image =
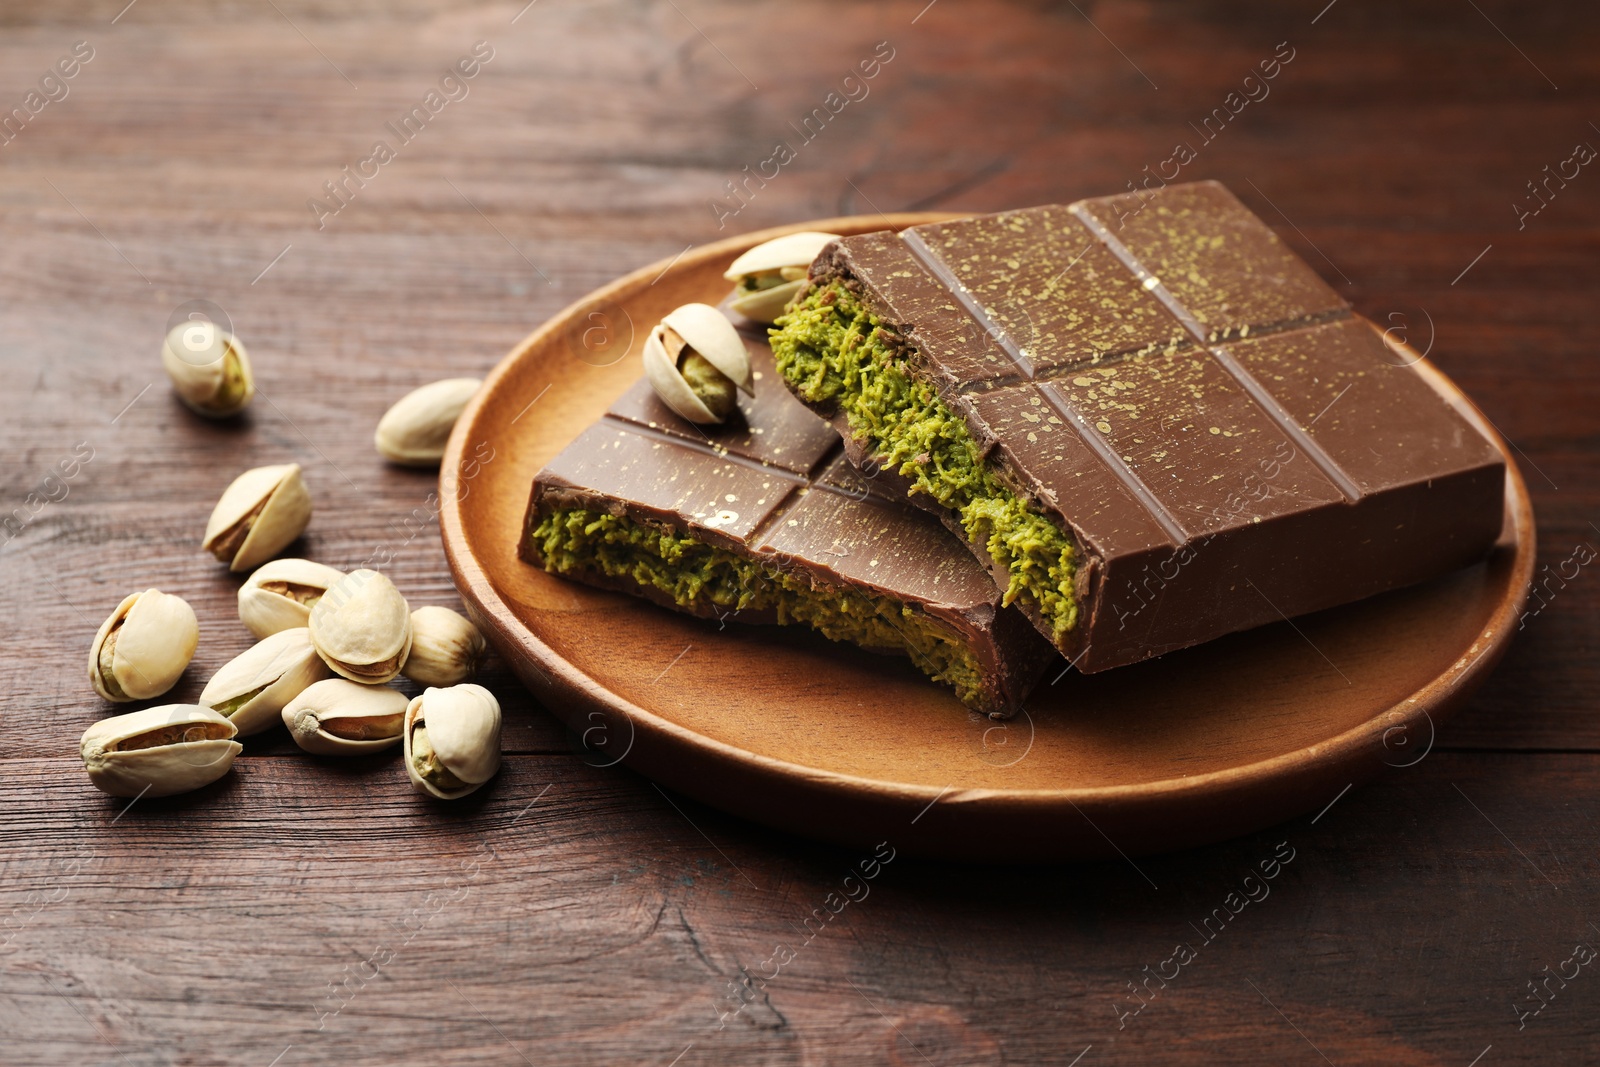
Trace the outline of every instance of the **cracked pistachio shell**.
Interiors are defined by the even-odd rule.
[[[691,303],[679,307],[664,317],[661,324],[673,330],[691,347],[734,383],[736,387],[748,395],[752,395],[751,372],[748,352],[734,325],[717,308],[701,303]]]
[[[408,703],[406,696],[397,690],[383,686],[362,685],[342,678],[331,678],[311,685],[287,704],[281,712],[281,718],[295,741],[304,751],[320,755],[359,755],[380,751],[401,742],[404,717]]]
[[[201,693],[198,703],[225,716],[237,727],[240,737],[262,732],[278,722],[284,706],[312,684],[328,676],[329,670],[312,645],[307,627],[299,627],[280,631],[264,639],[220,668]]]
[[[317,600],[344,577],[344,572],[306,559],[286,558],[270,561],[255,570],[239,589],[238,598],[240,620],[256,638],[264,638],[286,629],[307,626],[311,608]]]
[[[770,325],[782,315],[790,302],[794,300],[806,283],[804,277],[750,292],[742,292],[730,302],[730,308],[751,321]]]
[[[312,512],[312,502],[297,463],[256,468],[239,475],[226,489],[212,512],[205,533],[202,547],[236,572],[249,570],[269,559],[296,539],[306,528]]]
[[[414,390],[394,404],[381,419],[375,431],[374,442],[378,452],[392,462],[408,466],[435,467],[439,465],[449,436],[462,410],[481,385],[477,378],[457,378],[437,381]]]
[[[679,370],[673,357],[666,352],[662,326],[658,326],[647,337],[643,353],[643,365],[646,376],[658,397],[673,411],[691,423],[702,424],[720,423],[722,419],[708,408],[694,392]]]
[[[725,274],[726,279],[747,283],[736,290],[730,305],[734,311],[753,321],[771,324],[804,286],[810,264],[837,235],[818,231],[802,231],[767,241],[748,250],[736,259]],[[767,284],[757,289],[752,283],[758,280]]]
[[[198,623],[193,609],[181,598],[153,588],[127,596],[99,628],[89,651],[88,670],[93,689],[108,701],[125,702],[157,697],[171,689],[192,658],[198,644]]]
[[[237,731],[233,724],[213,710],[195,705],[173,704],[138,711],[102,720],[87,728],[80,741],[80,753],[91,782],[102,791],[118,797],[163,797],[197,789],[224,776],[243,747],[233,739]]]
[[[254,396],[253,376],[246,348],[232,334],[207,321],[179,322],[166,336],[161,351],[162,363],[180,400],[193,411],[208,418],[226,418],[244,409]]]
[[[785,235],[754,246],[735,259],[724,275],[729,280],[737,280],[747,275],[780,270],[786,267],[807,269],[827,244],[838,239],[840,235],[819,231],[803,231]]]
[[[753,393],[748,353],[736,329],[723,314],[707,304],[684,304],[667,315],[647,336],[643,354],[644,370],[655,392],[672,410],[689,421],[704,424],[722,422],[722,417],[711,411],[693,390],[678,364],[684,353],[691,350],[701,356],[738,389],[748,395]],[[685,342],[679,350],[667,335],[669,330]]]
[[[442,799],[455,799],[473,792],[497,772],[501,760],[500,745],[501,713],[497,700],[487,689],[472,683],[443,688],[429,688],[407,705],[404,723],[404,763],[413,786],[420,792]]]
[[[413,639],[411,650],[402,668],[402,675],[424,686],[449,686],[468,681],[474,676],[487,648],[486,641],[476,627],[458,612],[439,606],[426,606],[411,612]]]
[[[410,610],[405,600],[388,578],[374,570],[360,569],[346,575],[320,598],[312,609],[308,621],[311,638],[319,654],[336,673],[350,680],[367,684],[382,684],[397,675],[411,648],[413,639]]]

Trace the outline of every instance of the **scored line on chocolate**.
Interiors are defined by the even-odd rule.
[[[773,476],[781,481],[789,483],[781,501],[750,530],[747,539],[752,545],[762,542],[776,519],[787,512],[794,499],[815,484],[818,472],[827,468],[815,465],[809,473],[802,474],[773,465],[713,444],[699,442],[623,418],[608,412],[601,421],[618,423],[620,432],[630,433],[635,437],[717,459],[729,461],[746,469]]]
[[[1182,545],[1187,538],[1187,533],[1168,509],[1099,431],[1090,425],[1085,417],[1062,395],[1054,382],[1047,381],[1037,384],[1036,389],[1056,411],[1078,429],[1080,438],[1119,479],[1162,528],[1174,546]]]
[[[1188,534],[1159,498],[1107,440],[1068,400],[1051,381],[1035,381],[1035,386],[1048,403],[1077,430],[1081,440],[1128,489],[1162,529],[1173,546],[1184,544]],[[901,240],[915,258],[951,292],[980,329],[986,332],[1031,380],[1035,379],[1034,365],[1001,325],[997,323],[961,283],[953,272],[914,228],[900,232]]]
[[[1278,426],[1313,462],[1340,492],[1348,503],[1356,503],[1362,496],[1361,490],[1337,464],[1283,408],[1278,400],[1226,350],[1220,347],[1210,347],[1206,350],[1230,374],[1255,402]]]
[[[934,250],[930,248],[915,229],[908,229],[900,232],[903,243],[924,268],[936,277],[962,306],[978,327],[994,341],[1029,379],[1035,378],[1035,370],[1032,360],[1021,349],[1007,331],[992,319],[982,305],[965,287]]]
[[[1190,333],[1198,343],[1239,385],[1268,419],[1303,452],[1349,503],[1356,503],[1363,495],[1360,489],[1329,454],[1302,428],[1261,383],[1229,353],[1213,344],[1203,325],[1151,271],[1098,219],[1081,204],[1073,204],[1070,212],[1102,242],[1115,257],[1140,280],[1141,286],[1160,302]],[[1278,333],[1308,328],[1315,322],[1302,322],[1269,332]],[[1341,313],[1338,318],[1347,317],[1348,313]]]
[[[604,421],[616,424],[619,432],[628,432],[640,437],[670,445],[731,462],[745,468],[768,473],[799,486],[809,484],[806,475],[745,456],[728,448],[700,442],[687,437],[673,434],[608,412],[603,417]]]
[[[844,451],[842,439],[828,448],[805,474],[744,455],[731,449],[681,436],[608,412],[602,418],[603,423],[612,424],[619,434],[627,434],[639,439],[724,461],[773,477],[788,485],[772,509],[751,528],[745,539],[752,548],[759,549],[768,543],[777,524],[787,518],[802,496],[814,490],[845,498],[858,504],[905,509],[911,505],[888,499],[865,488],[856,490],[828,481],[827,473]]]

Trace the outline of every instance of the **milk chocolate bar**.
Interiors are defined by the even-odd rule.
[[[787,393],[763,338],[745,335],[755,377],[755,396],[740,399],[740,413],[723,426],[696,427],[673,414],[642,379],[537,475],[520,548],[522,558],[547,570],[594,586],[626,592],[702,618],[748,623],[807,624],[824,635],[873,651],[903,655],[928,676],[954,689],[962,703],[998,718],[1013,715],[1056,653],[1019,612],[1005,608],[986,572],[935,518],[886,492],[844,460],[839,435]]]
[[[869,462],[965,541],[1012,602],[1082,671],[1098,671],[1440,575],[1484,556],[1501,531],[1505,470],[1499,449],[1222,185],[1204,181],[1142,194],[1089,200],[845,238],[826,247],[811,268],[810,284],[771,336],[780,371],[795,393],[837,426],[853,462]]]

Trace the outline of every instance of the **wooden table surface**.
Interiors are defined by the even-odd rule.
[[[1600,175],[1584,165],[1600,143],[1599,17],[1592,5],[1521,5],[1504,0],[1016,3],[672,0],[494,2],[70,0],[0,6],[0,234],[0,910],[0,1062],[23,1064],[1084,1064],[1479,1064],[1600,1062],[1600,942],[1597,645],[1600,423],[1594,316]],[[369,439],[386,405],[423,381],[484,372],[542,319],[620,273],[740,230],[840,213],[928,209],[984,211],[1114,192],[1165,167],[1182,144],[1181,177],[1223,179],[1366,314],[1426,348],[1514,443],[1536,500],[1545,584],[1504,665],[1420,760],[1276,830],[1189,853],[1061,868],[989,870],[893,858],[862,899],[832,913],[856,853],[788,838],[669,794],[624,769],[598,767],[498,666],[486,678],[507,706],[507,760],[494,786],[450,808],[413,795],[393,756],[335,766],[300,756],[281,733],[252,741],[224,783],[192,797],[119,803],[90,789],[75,753],[79,733],[108,710],[83,677],[89,639],[124,593],[154,585],[190,599],[202,622],[200,653],[170,699],[194,699],[210,672],[247,646],[229,578],[197,546],[211,503],[239,468],[300,462],[319,506],[302,553],[341,567],[390,551],[390,573],[413,603],[457,604],[433,519],[431,476],[384,466]],[[254,355],[261,395],[238,423],[205,424],[176,404],[156,358],[169,315],[190,299],[220,305]],[[484,58],[405,142],[391,131],[475,45]],[[727,191],[782,141],[795,157],[742,201]],[[1278,857],[1269,896],[1244,902],[1243,878]],[[792,127],[835,94],[836,113],[807,141]],[[362,184],[347,180],[382,139],[395,151]],[[1230,903],[1239,914],[1210,942],[1196,927]],[[876,53],[875,78],[844,80]]]

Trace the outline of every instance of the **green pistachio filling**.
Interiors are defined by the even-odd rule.
[[[1003,483],[987,464],[963,420],[942,401],[934,387],[911,376],[903,366],[903,351],[890,343],[893,333],[836,279],[811,289],[778,322],[770,336],[778,370],[805,401],[826,406],[836,405],[846,413],[851,433],[866,441],[880,463],[910,480],[912,492],[925,493],[957,514],[969,540],[982,545],[1009,577],[1004,603],[1026,598],[1048,622],[1058,645],[1076,624],[1078,607],[1073,589],[1076,549],[1067,533]]]
[[[577,508],[558,508],[542,516],[528,537],[545,569],[553,573],[594,572],[662,591],[684,609],[773,612],[781,625],[805,623],[830,639],[870,648],[901,650],[929,677],[952,687],[963,703],[976,704],[982,696],[982,678],[975,654],[949,628],[915,607],[887,597],[870,597],[851,591],[815,586],[808,577],[772,564],[763,565],[707,543],[616,516]]]
[[[465,788],[466,784],[439,762],[427,736],[425,723],[419,722],[414,725],[412,732],[412,763],[419,776],[443,792],[451,792]]]
[[[230,719],[248,703],[262,693],[273,683],[269,682],[213,706],[213,710]]]

